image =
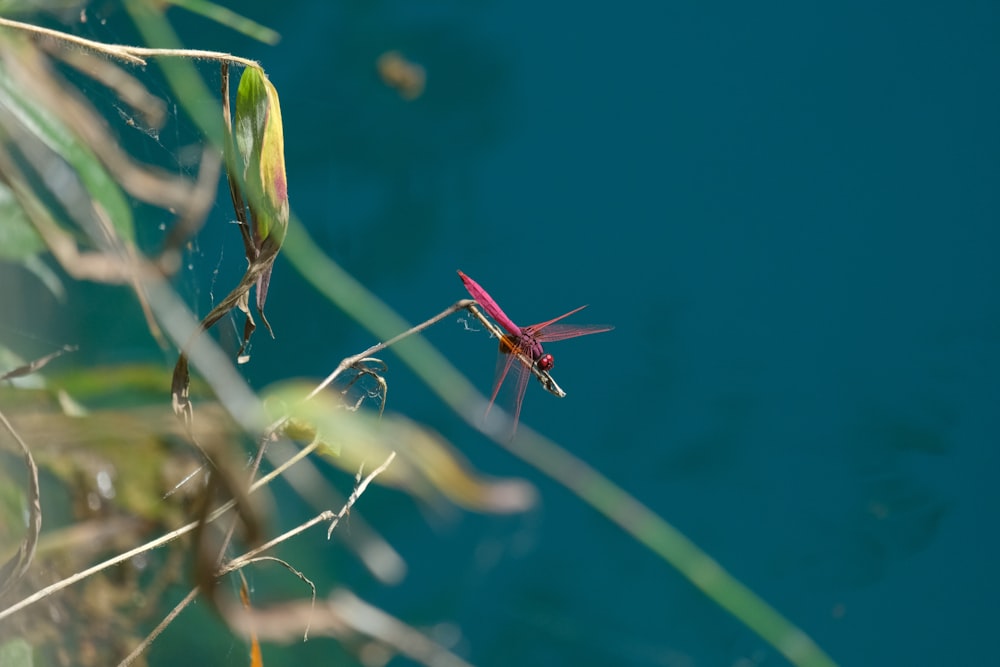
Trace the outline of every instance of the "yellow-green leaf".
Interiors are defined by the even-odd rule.
[[[284,435],[298,439],[321,441],[320,451],[334,464],[352,474],[361,469],[369,471],[383,462],[392,451],[398,454],[391,465],[375,479],[377,483],[398,487],[432,504],[442,497],[459,506],[474,511],[496,513],[520,512],[529,509],[537,501],[537,490],[525,480],[491,478],[478,473],[465,458],[437,433],[399,415],[387,413],[382,418],[363,410],[352,411],[345,408],[336,392],[324,392],[307,401],[301,400],[310,392],[310,385],[300,381],[287,381],[271,387],[263,393],[272,419],[287,417],[293,420]]]
[[[258,246],[273,234],[278,244],[283,239],[288,222],[289,211],[283,147],[283,133],[279,100],[275,89],[261,69],[249,67],[244,70],[237,91],[235,118],[236,142],[244,164],[244,177],[251,214],[254,239]]]

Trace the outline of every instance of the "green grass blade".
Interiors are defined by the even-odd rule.
[[[802,667],[834,667],[835,663],[811,638],[733,576],[674,527],[602,474],[558,445],[522,425],[514,442],[502,446],[560,483],[672,566],[707,596],[770,644],[793,664]],[[283,248],[283,256],[324,296],[380,339],[386,340],[411,326],[359,283],[319,249],[299,222],[293,216]],[[421,336],[415,335],[400,342],[392,349],[441,399],[470,423],[475,423],[482,400],[478,392],[450,362]]]
[[[27,130],[50,150],[64,160],[73,170],[94,203],[101,206],[107,214],[120,239],[130,242],[134,241],[135,235],[132,210],[120,187],[97,157],[78,137],[44,106],[25,96],[24,92],[11,80],[4,69],[0,66],[0,100]]]
[[[166,0],[171,4],[207,18],[258,41],[272,46],[280,41],[280,34],[275,31],[234,12],[227,8],[205,0]]]

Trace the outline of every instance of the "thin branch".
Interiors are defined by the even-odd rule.
[[[350,510],[367,488],[371,481],[388,467],[394,459],[396,455],[395,451],[392,451],[385,461],[359,482],[345,504],[332,522],[328,529],[327,537],[328,541],[339,522]]]
[[[352,550],[371,575],[379,582],[389,585],[397,584],[405,577],[406,563],[394,548],[360,515],[352,515],[351,531],[342,531],[338,534],[347,547]],[[326,483],[315,461],[311,457],[288,471],[282,478],[316,513],[330,507],[341,507],[346,501],[347,493],[341,495],[335,487]],[[310,442],[319,436],[314,428],[310,434],[294,434],[286,432],[285,437],[289,442],[277,441],[268,446],[268,456],[279,456],[281,460],[297,452],[301,445],[293,445],[291,441]]]
[[[341,361],[337,368],[324,379],[304,400],[311,399],[324,389],[345,370],[362,360],[375,354],[409,336],[419,332],[458,311],[476,303],[470,299],[465,299],[457,302],[437,315],[384,342],[375,345],[358,354],[348,357]]]
[[[124,45],[108,44],[87,39],[55,30],[0,17],[0,26],[56,40],[60,42],[92,50],[107,56],[144,67],[147,63],[144,57],[176,57],[231,62],[260,69],[260,64],[256,61],[227,53],[207,50],[181,49],[165,49],[138,47]]]
[[[328,386],[346,369],[404,339],[425,329],[460,310],[466,310],[484,325],[498,341],[504,334],[487,318],[478,310],[476,301],[469,299],[463,299],[452,305],[437,315],[403,332],[384,342],[376,344],[360,353],[346,358],[315,388],[303,399],[308,401]],[[567,396],[548,372],[538,368],[534,361],[525,355],[517,352],[520,362],[527,366],[547,391],[560,398]]]
[[[335,513],[331,510],[324,511],[306,522],[286,532],[232,560],[220,570],[219,575],[225,574],[245,566],[248,561],[281,543],[319,523],[332,520],[332,523],[328,531],[328,538],[337,524],[348,512],[373,479],[387,468],[395,458],[396,452],[391,452],[387,459],[360,482],[339,512]]]
[[[161,621],[140,643],[134,650],[119,663],[118,667],[127,667],[135,661],[169,625],[181,612],[195,600],[201,589],[196,585]]]

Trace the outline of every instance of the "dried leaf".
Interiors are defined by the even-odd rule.
[[[13,369],[0,374],[0,380],[6,380],[14,378],[26,376],[40,369],[56,358],[67,352],[76,351],[76,346],[66,346],[61,349]]]
[[[27,500],[28,514],[27,530],[16,553],[0,566],[0,597],[23,577],[34,558],[41,526],[42,516],[38,470],[30,449],[2,412],[0,412],[0,423],[20,447],[28,475],[28,496]]]

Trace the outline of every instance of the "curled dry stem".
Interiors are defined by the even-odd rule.
[[[37,546],[42,520],[38,474],[38,470],[29,448],[4,414],[0,411],[0,422],[21,449],[28,475],[28,516],[27,529],[15,554],[0,567],[0,597],[16,583],[24,575],[31,563]]]
[[[382,360],[372,357],[366,357],[355,363],[353,367],[357,374],[347,383],[341,393],[345,398],[348,391],[364,377],[372,377],[378,385],[378,390],[374,392],[363,392],[354,405],[348,408],[352,410],[358,410],[366,397],[377,398],[382,397],[379,406],[379,417],[383,415],[387,399],[388,385],[383,375],[387,370],[387,365]]]
[[[0,411],[0,423],[16,442],[22,453],[28,474],[28,513],[27,530],[16,553],[5,563],[0,566],[0,597],[16,583],[25,573],[30,565],[36,550],[40,533],[42,518],[38,469],[29,448],[21,436],[14,428],[4,413]],[[37,371],[54,359],[67,352],[74,351],[76,347],[66,346],[59,350],[0,374],[0,381],[26,376]]]
[[[265,244],[261,254],[252,262],[238,285],[214,308],[202,320],[199,329],[183,347],[174,370],[172,381],[172,400],[174,412],[182,417],[185,424],[189,427],[193,418],[193,407],[190,400],[190,376],[187,352],[196,337],[200,336],[226,315],[236,306],[247,315],[249,324],[251,322],[246,302],[249,291],[256,284],[259,277],[272,266],[279,248],[272,244]]]

